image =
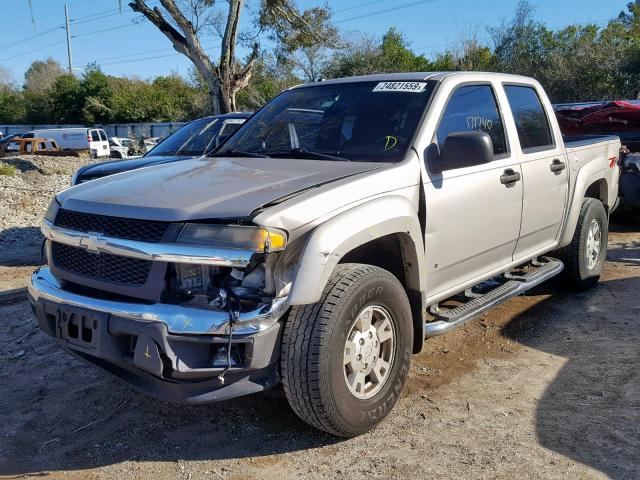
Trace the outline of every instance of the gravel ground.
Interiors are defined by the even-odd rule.
[[[39,249],[42,239],[39,229],[40,223],[53,195],[69,186],[71,175],[80,167],[93,161],[88,158],[66,157],[55,157],[35,155],[25,155],[0,158],[0,167],[11,166],[15,168],[15,175],[0,175],[0,266],[30,265],[39,262]]]
[[[280,389],[208,406],[176,406],[145,397],[104,373],[71,357],[39,330],[26,301],[0,305],[0,379],[2,398],[0,413],[0,477],[44,476],[48,478],[139,479],[330,479],[358,475],[372,479],[407,478],[506,479],[518,478],[565,479],[640,479],[640,227],[639,223],[613,227],[604,281],[591,292],[564,294],[560,286],[549,282],[527,296],[514,299],[449,335],[429,340],[423,353],[414,357],[408,385],[396,408],[379,428],[356,439],[339,440],[310,428],[294,416]],[[30,267],[5,267],[0,272],[0,292],[25,281]],[[19,216],[22,227],[38,225],[36,208],[29,216]],[[14,241],[8,255],[16,255],[23,245]],[[68,180],[47,184],[53,190],[66,186]],[[48,200],[33,200],[43,214]],[[18,224],[9,220],[0,233]]]

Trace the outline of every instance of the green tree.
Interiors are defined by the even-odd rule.
[[[24,86],[25,90],[36,92],[42,92],[52,87],[57,78],[64,74],[64,71],[58,62],[51,58],[49,58],[43,61],[34,61],[30,66],[25,73],[25,81]]]
[[[370,36],[359,35],[349,40],[342,42],[346,45],[339,50],[325,72],[326,76],[331,78],[380,73],[420,71],[429,71],[433,65],[422,55],[418,55],[411,50],[405,36],[392,27],[382,38],[379,43]]]
[[[11,89],[0,89],[0,124],[18,124],[23,122],[25,118],[27,109],[26,108],[26,103],[24,97],[21,93]]]
[[[82,109],[84,105],[84,93],[80,82],[73,74],[64,74],[57,79],[47,93],[50,100],[50,121],[54,123],[83,123],[82,113]]]
[[[83,74],[80,86],[84,100],[81,112],[81,116],[84,122],[89,124],[96,123],[106,123],[110,122],[112,117],[111,100],[113,95],[108,75],[104,74],[98,65],[94,64],[88,65]]]

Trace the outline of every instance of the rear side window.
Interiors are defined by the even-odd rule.
[[[100,141],[100,136],[97,130],[91,130],[91,140],[96,142]]]
[[[106,133],[102,130],[99,130],[100,139],[103,141],[108,141]]]
[[[507,153],[506,138],[503,123],[492,88],[488,85],[472,85],[460,87],[453,93],[446,107],[436,134],[438,143],[441,149],[448,135],[455,132],[474,131],[482,131],[489,134],[493,143],[494,154],[499,155]]]
[[[539,97],[534,88],[526,86],[522,86],[506,85],[505,90],[515,121],[521,147],[524,151],[533,149],[540,150],[553,148],[554,144],[548,119]]]

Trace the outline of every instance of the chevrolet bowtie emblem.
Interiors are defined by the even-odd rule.
[[[89,232],[88,234],[82,237],[80,241],[80,245],[84,247],[88,251],[94,253],[99,253],[101,249],[105,249],[107,242],[103,238],[101,234],[93,232]]]

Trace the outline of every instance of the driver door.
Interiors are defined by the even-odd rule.
[[[424,180],[426,211],[425,241],[427,264],[427,283],[430,298],[446,296],[456,293],[474,284],[482,277],[511,263],[514,249],[518,240],[521,220],[523,187],[522,174],[517,158],[511,154],[504,124],[493,85],[487,83],[459,85],[450,95],[437,128],[433,143],[429,150],[441,151],[445,140],[450,133],[476,130],[488,133],[492,140],[494,156],[493,162],[474,165],[468,159],[465,167],[445,170],[435,175],[431,157],[427,159],[427,176]]]

